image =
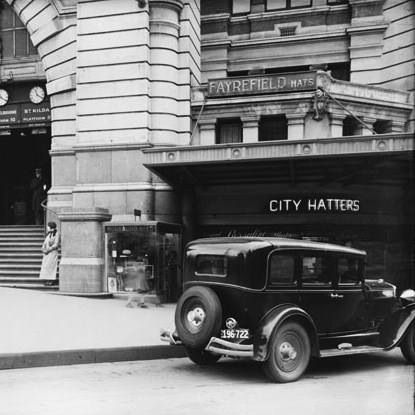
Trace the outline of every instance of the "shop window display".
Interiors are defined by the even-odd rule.
[[[162,302],[169,301],[175,301],[180,293],[181,285],[180,260],[181,256],[181,248],[180,227],[177,225],[158,222],[145,222],[138,224],[109,224],[105,225],[106,237],[106,269],[108,292],[133,292],[158,296]]]

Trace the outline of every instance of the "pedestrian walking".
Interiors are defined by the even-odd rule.
[[[60,236],[57,230],[57,226],[55,222],[48,222],[48,232],[43,244],[42,247],[43,256],[41,269],[39,279],[46,280],[45,285],[55,285],[57,281],[58,250],[60,242]]]

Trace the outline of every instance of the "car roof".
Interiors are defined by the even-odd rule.
[[[189,248],[195,245],[214,245],[216,246],[233,244],[239,248],[246,250],[253,250],[267,247],[303,249],[309,249],[332,252],[341,253],[364,256],[367,255],[365,251],[339,245],[329,243],[319,242],[309,240],[275,237],[214,237],[210,238],[203,238],[192,241],[186,246]]]

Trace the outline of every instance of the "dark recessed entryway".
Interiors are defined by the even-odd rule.
[[[50,186],[51,169],[49,151],[51,144],[51,133],[50,128],[43,127],[35,128],[15,129],[2,132],[0,136],[0,225],[8,225],[35,224],[31,203],[31,196],[30,183],[34,176],[34,172],[35,168],[41,168],[43,176],[48,187]]]

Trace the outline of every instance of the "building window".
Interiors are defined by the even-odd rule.
[[[33,55],[37,55],[37,51],[30,39],[29,35],[22,22],[10,7],[3,2],[0,4],[1,10],[0,35],[1,41],[1,58],[8,59],[23,57]]]
[[[267,10],[277,10],[294,8],[307,7],[311,7],[312,5],[312,0],[267,0]]]
[[[344,119],[343,124],[343,136],[349,136],[358,135],[360,131],[360,125],[357,120],[350,116],[349,116]]]
[[[347,3],[347,0],[327,0],[327,4],[330,5],[342,4]]]
[[[283,113],[282,115],[270,116],[262,116],[259,123],[259,141],[263,141],[286,140],[288,136],[287,118]]]
[[[235,143],[242,142],[242,124],[240,118],[231,118],[227,119],[219,119],[217,123],[216,134],[216,144]]]
[[[340,63],[329,63],[327,66],[327,70],[330,71],[332,77],[339,80],[350,81],[350,62],[342,62]]]
[[[251,5],[250,6],[251,0],[233,0],[233,14],[238,14],[249,13]]]
[[[392,129],[391,122],[392,121],[382,120],[378,120],[373,124],[373,128],[374,130],[377,134],[381,134],[390,133]]]

